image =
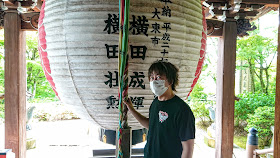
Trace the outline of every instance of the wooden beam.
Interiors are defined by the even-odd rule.
[[[17,7],[17,5],[16,7],[14,3],[16,2],[14,0],[10,0],[8,1],[4,1],[5,5],[10,9],[16,9]]]
[[[220,21],[216,20],[213,20],[207,19],[207,36],[212,37],[221,37],[223,32],[223,25],[224,23]]]
[[[4,1],[6,5],[14,5],[15,1],[16,0],[7,0],[9,1]]]
[[[33,9],[34,11],[39,12],[40,12],[42,5],[42,1],[41,0],[37,0],[37,4]]]
[[[225,0],[203,0],[200,2],[206,1],[208,3],[216,2],[227,3],[229,1]]]
[[[37,5],[32,9],[36,12],[40,12],[42,4],[40,0],[38,0]],[[39,2],[39,3],[38,4],[38,2]]]
[[[37,31],[38,26],[39,14],[41,13],[37,12],[33,12],[31,13],[27,13],[21,14],[21,18],[23,19],[21,22],[21,29],[25,31]]]
[[[275,8],[275,12],[278,8],[280,6],[277,4],[268,4],[264,6],[268,7]]]
[[[234,95],[235,76],[236,49],[237,27],[235,21],[228,21],[224,23],[223,30],[223,36],[219,40],[219,51],[217,67],[217,89],[216,96],[217,94],[216,103],[216,148],[215,158],[232,158],[233,150],[234,125],[234,102],[235,94]]]
[[[231,11],[225,15],[227,15],[227,17],[233,17],[237,15],[238,14],[243,14],[245,16],[255,16],[259,13],[256,11],[246,11],[248,12],[244,11],[241,11],[237,13],[238,12],[233,12]],[[216,16],[222,16],[223,14],[223,10],[215,9],[213,9],[213,13],[214,12]]]
[[[279,4],[279,1],[277,0],[242,0],[242,3],[249,4],[263,4],[261,5],[270,4]]]
[[[21,23],[21,29],[24,31],[38,31],[30,25],[31,24],[23,21]]]
[[[242,3],[249,4],[263,4],[261,5],[270,4],[277,4],[280,2],[277,0],[242,0]],[[208,0],[205,2],[210,3],[218,2],[223,3],[228,2],[226,3],[231,3],[232,0]],[[206,1],[204,0],[200,2]]]
[[[21,31],[21,18],[15,10],[14,12],[6,12],[4,19],[4,36],[5,58],[5,148],[12,149],[15,153],[17,158],[26,158],[26,67],[25,50],[26,44],[25,37],[25,32]]]
[[[241,4],[242,0],[229,0],[229,4],[232,6],[233,10],[231,10],[231,14],[233,14],[239,12],[240,8],[241,8]]]
[[[32,0],[28,0],[26,1],[22,1],[21,3],[22,7],[27,7],[31,6],[34,2]]]
[[[278,24],[278,42],[277,59],[277,66],[276,83],[276,88],[275,105],[275,117],[274,134],[274,156],[272,156],[276,158],[280,157],[280,24]],[[279,15],[279,20],[280,18],[280,13]],[[280,4],[280,0],[279,0],[279,4]]]

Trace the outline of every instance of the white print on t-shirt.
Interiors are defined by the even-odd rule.
[[[159,120],[162,124],[168,117],[168,114],[166,112],[160,111],[159,112]]]

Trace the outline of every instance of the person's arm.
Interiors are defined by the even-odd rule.
[[[182,153],[181,158],[192,158],[193,154],[194,144],[194,139],[190,139],[186,141],[182,141],[182,143],[181,141],[183,149]]]
[[[129,101],[125,101],[125,99],[123,102],[127,107],[134,117],[138,120],[141,125],[148,129],[149,127],[149,118],[146,118],[146,117],[142,115],[134,109],[133,105],[130,99],[127,100]]]

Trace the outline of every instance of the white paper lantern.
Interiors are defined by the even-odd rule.
[[[96,123],[107,129],[115,129],[118,125],[118,117],[119,113],[116,107],[118,102],[118,80],[117,76],[118,70],[118,15],[119,7],[118,0],[46,0],[42,7],[39,22],[39,49],[43,68],[46,76],[59,98],[66,104],[68,104],[84,117],[91,119]],[[179,69],[179,84],[176,94],[181,98],[185,99],[196,82],[201,71],[205,53],[206,33],[206,25],[200,0],[131,0],[130,7],[129,63],[129,96],[132,97],[137,110],[144,115],[148,117],[149,107],[154,97],[150,90],[147,75],[147,71],[152,62],[158,60],[167,60],[176,65]],[[133,116],[129,115],[128,124],[134,129],[138,129],[142,127]]]

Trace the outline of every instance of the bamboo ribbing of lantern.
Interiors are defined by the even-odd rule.
[[[127,119],[127,110],[126,106],[123,105],[123,98],[127,99],[128,91],[128,52],[127,54],[128,48],[128,30],[129,10],[129,0],[120,0],[119,3],[119,27],[120,25],[119,32],[119,79],[120,77],[119,86],[119,121],[118,142],[118,158],[122,158],[123,156],[121,145],[122,141],[122,130],[128,128]]]

